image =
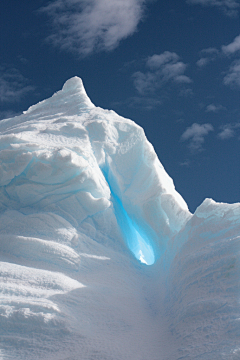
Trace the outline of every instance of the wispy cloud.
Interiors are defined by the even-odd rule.
[[[195,123],[191,125],[193,126],[188,127],[182,135],[181,137],[181,141],[188,141],[189,143],[189,148],[194,152],[198,152],[203,150],[203,144],[205,140],[205,138],[209,133],[210,132],[214,130],[213,126],[210,124],[199,124]]]
[[[222,54],[226,56],[231,56],[235,58],[235,59],[231,64],[229,68],[224,77],[223,82],[224,84],[233,88],[234,89],[240,89],[240,57],[239,59],[240,51],[240,35],[238,35],[230,44],[222,46]]]
[[[88,55],[95,51],[99,51],[103,50],[108,51],[116,48],[121,40],[131,35],[137,30],[137,26],[143,17],[145,5],[149,0],[56,0],[51,2],[48,6],[41,8],[40,11],[45,13],[52,19],[52,34],[47,38],[50,42],[64,50],[77,53],[82,56]]]
[[[238,35],[233,41],[233,42],[225,46],[223,44],[222,49],[223,53],[227,55],[231,55],[237,53],[235,52],[240,52],[240,35]]]
[[[131,97],[128,101],[127,103],[129,107],[135,108],[139,108],[140,107],[146,110],[151,110],[162,104],[162,101],[159,99],[151,97],[143,97],[137,96],[135,97]]]
[[[234,130],[229,126],[225,126],[223,130],[218,134],[218,136],[221,140],[225,140],[230,138],[234,136]]]
[[[191,163],[189,159],[187,159],[184,161],[179,163],[180,166],[189,167]]]
[[[5,102],[16,102],[18,101],[24,96],[28,93],[34,90],[33,86],[29,85],[29,81],[15,68],[8,68],[1,66],[0,67],[0,102],[4,103]]]
[[[227,45],[222,45],[220,51],[216,48],[212,47],[205,49],[201,50],[200,54],[200,58],[196,63],[198,67],[202,68],[209,64],[210,63],[220,58],[225,57],[235,57],[239,58],[240,52],[240,35],[238,35],[232,42]],[[231,73],[232,71],[236,72],[236,60],[231,66],[228,73]],[[224,82],[226,85],[231,84],[228,81],[224,79]]]
[[[226,108],[225,107],[221,105],[209,104],[206,108],[206,112],[211,112],[216,113],[222,110],[226,110]]]
[[[177,54],[173,52],[166,51],[159,55],[156,54],[150,57],[146,60],[146,64],[147,72],[142,72],[138,71],[133,74],[134,84],[138,92],[142,95],[149,93],[153,93],[157,89],[170,82],[177,84],[188,84],[192,82],[190,78],[184,74],[186,70],[187,65],[182,62]]]
[[[180,90],[179,94],[180,96],[188,98],[193,96],[194,94],[193,90],[190,88],[184,88]]]
[[[201,57],[196,63],[198,67],[202,68],[203,67],[210,63],[211,59],[206,57]]]
[[[238,128],[239,130],[240,128],[240,123],[237,123],[233,124],[227,124],[223,126],[222,127],[220,133],[219,132],[218,137],[222,140],[226,140],[231,138],[235,136],[236,136]]]
[[[208,49],[203,49],[200,53],[200,59],[196,62],[197,66],[201,68],[205,66],[211,62],[217,59],[218,55],[219,55],[219,51],[215,48],[206,48]]]
[[[228,72],[225,76],[223,80],[224,84],[229,86],[233,88],[239,88],[240,90],[240,59],[235,61],[231,64],[231,65]]]
[[[199,4],[203,6],[207,6],[216,7],[223,11],[225,14],[232,17],[233,16],[237,16],[238,14],[238,10],[240,6],[239,1],[237,0],[187,0],[187,3],[192,4]]]

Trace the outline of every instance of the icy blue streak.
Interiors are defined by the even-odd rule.
[[[124,208],[122,203],[118,196],[112,193],[112,195],[115,212],[116,217],[124,238],[129,248],[136,258],[147,265],[151,265],[155,262],[155,258],[153,250],[151,245],[146,237],[139,228],[129,216]]]

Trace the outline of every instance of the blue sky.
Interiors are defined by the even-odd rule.
[[[182,194],[192,212],[207,196],[222,202],[240,202],[240,154],[239,150],[240,138],[240,0],[234,0],[57,0],[53,1],[37,0],[1,0],[0,5],[0,26],[1,30],[0,51],[0,119],[16,115],[31,105],[50,96],[56,91],[61,89],[64,82],[69,78],[76,75],[82,78],[87,92],[93,103],[103,108],[112,109],[121,115],[133,120],[143,127],[149,140],[153,145],[166,170],[173,179],[177,190]]]

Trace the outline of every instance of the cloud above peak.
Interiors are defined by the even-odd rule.
[[[165,52],[159,55],[155,54],[155,55],[149,57],[146,63],[146,66],[151,69],[157,69],[164,65],[165,64],[170,62],[175,63],[179,60],[179,56],[175,53],[173,52],[165,51]]]
[[[47,40],[57,46],[64,50],[77,53],[81,56],[86,56],[97,51],[109,51],[117,47],[120,41],[136,32],[137,27],[144,14],[145,3],[150,0],[61,0],[56,0],[51,2],[48,6],[41,8],[40,12],[47,14],[50,18],[52,22],[52,33]]]
[[[147,58],[145,65],[148,71],[144,72],[138,71],[133,74],[134,84],[137,91],[142,95],[148,93],[152,93],[156,90],[160,88],[168,83],[183,84],[188,84],[192,82],[190,78],[184,74],[188,65],[179,60],[181,59],[177,54],[173,52],[166,51],[160,55],[155,54]]]
[[[202,151],[203,149],[202,147],[205,140],[205,138],[209,133],[210,132],[214,130],[213,126],[211,124],[205,123],[207,124],[201,124],[195,123],[188,127],[184,132],[181,137],[181,141],[189,141],[189,147],[191,151],[196,152]]]
[[[30,92],[34,91],[35,88],[29,84],[29,82],[19,71],[19,70],[13,67],[0,66],[0,103],[11,103],[19,101],[26,95]]]

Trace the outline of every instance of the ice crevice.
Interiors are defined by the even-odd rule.
[[[154,252],[150,242],[146,235],[141,235],[141,231],[129,216],[123,206],[122,201],[119,196],[119,188],[116,194],[115,190],[117,185],[115,180],[111,185],[108,174],[109,172],[109,167],[105,165],[104,167],[100,167],[108,184],[111,192],[111,199],[113,206],[115,215],[123,237],[128,247],[136,258],[142,263],[148,265],[154,264],[155,260]]]

